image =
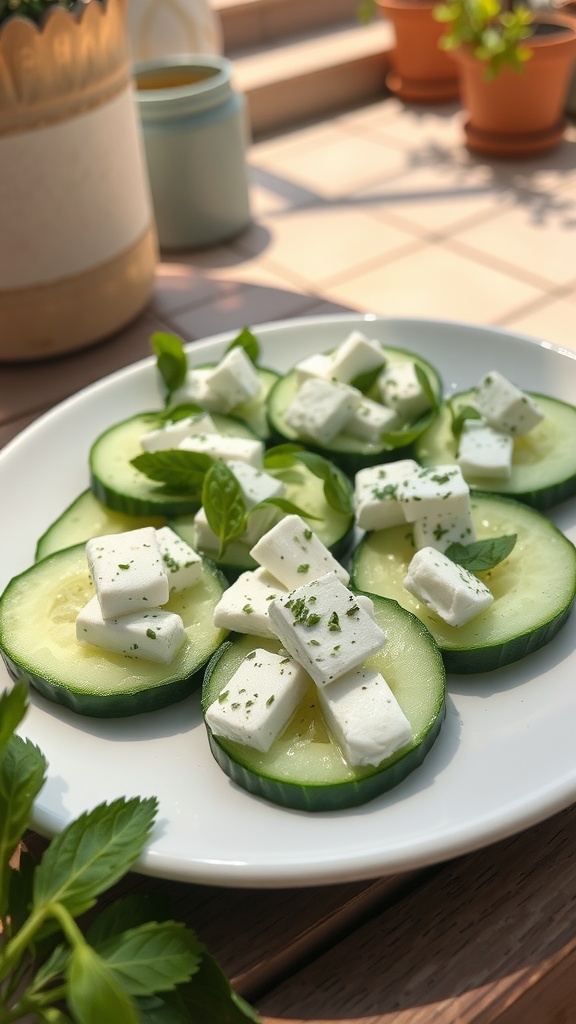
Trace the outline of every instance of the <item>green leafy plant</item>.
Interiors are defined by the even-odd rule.
[[[0,696],[0,1024],[31,1020],[45,1024],[226,1024],[243,1024],[260,1021],[254,1010],[234,992],[223,973],[192,930],[149,907],[147,900],[133,895],[119,899],[96,914],[98,897],[122,878],[140,856],[153,828],[157,807],[156,799],[121,799],[102,804],[71,822],[49,845],[36,866],[22,844],[34,800],[45,782],[47,763],[39,748],[15,733],[27,710],[27,688],[22,682]],[[89,911],[91,920],[84,930],[79,920]]]
[[[447,31],[440,41],[440,46],[447,51],[463,45],[471,47],[475,56],[485,64],[484,78],[494,79],[504,66],[508,65],[517,71],[521,71],[525,63],[532,55],[532,51],[525,41],[533,34],[534,13],[524,4],[510,4],[504,0],[448,0],[434,8],[434,16],[438,21],[446,23]]]
[[[11,16],[16,15],[28,18],[36,22],[40,22],[45,12],[55,6],[60,6],[70,10],[75,4],[77,0],[0,0],[0,24]]]

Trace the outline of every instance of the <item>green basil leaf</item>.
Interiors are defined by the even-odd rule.
[[[205,411],[200,405],[190,402],[188,403],[180,403],[175,406],[166,408],[164,411],[158,414],[158,418],[161,423],[170,422],[176,422],[183,419],[205,415]]]
[[[126,930],[134,928],[153,920],[168,920],[170,916],[169,902],[161,893],[135,893],[125,896],[106,906],[90,924],[85,933],[87,941],[95,948]]]
[[[418,362],[414,362],[414,366],[415,374],[419,384],[427,399],[432,411],[437,411],[439,405],[437,396],[434,391],[427,373]]]
[[[40,750],[29,741],[17,735],[13,735],[3,750],[0,760],[0,920],[6,916],[10,873],[9,862],[28,826],[33,802],[44,783],[46,771],[46,761]]]
[[[350,385],[365,394],[370,391],[373,386],[382,372],[384,366],[380,366],[372,369],[372,370],[363,372],[354,378],[350,383]]]
[[[243,348],[246,354],[255,365],[257,363],[260,355],[260,347],[257,338],[248,327],[244,327],[228,346],[225,352],[228,352],[234,348],[239,347]]]
[[[324,486],[324,495],[329,505],[336,511],[344,515],[349,515],[353,513],[353,500],[351,491],[344,477],[330,461],[321,456],[303,449],[297,453],[297,458],[304,463],[313,474],[323,480]]]
[[[134,457],[131,461],[131,465],[150,479],[162,484],[168,489],[176,493],[188,493],[192,496],[201,492],[205,476],[215,460],[205,453],[188,451],[181,449],[170,449],[151,453],[144,452]]]
[[[281,497],[271,497],[263,500],[251,508],[246,515],[249,517],[255,512],[263,508],[271,506],[279,509],[288,514],[292,514],[297,515],[303,518],[314,520],[319,520],[322,518],[314,515],[298,506],[294,503]]]
[[[479,411],[474,406],[466,406],[461,408],[457,414],[451,409],[452,422],[451,427],[453,435],[458,441],[460,437],[466,420],[480,420],[482,417]]]
[[[263,465],[266,470],[289,468],[293,467],[296,463],[298,453],[305,450],[301,445],[290,443],[280,444],[267,450],[264,455]]]
[[[110,887],[128,871],[140,855],[150,835],[157,809],[157,802],[154,798],[142,799],[136,798],[128,799],[120,798],[109,804],[104,803],[77,818],[52,840],[35,872],[33,902],[35,908],[50,902],[61,902],[72,915],[76,916],[93,906],[98,895]]]
[[[184,384],[188,368],[187,357],[181,339],[176,335],[164,332],[155,332],[151,338],[151,344],[157,360],[157,369],[163,382],[166,392],[166,405],[169,405],[173,393]]]
[[[118,982],[114,973],[101,959],[95,951],[85,944],[77,944],[72,951],[68,973],[68,983],[67,1000],[75,1020],[79,1024],[139,1024],[139,1017],[135,1004]]]
[[[15,684],[12,689],[6,691],[0,695],[0,758],[3,750],[7,745],[19,724],[24,718],[27,708],[28,686],[21,681]]]
[[[208,470],[204,478],[202,493],[202,503],[209,525],[219,542],[219,558],[222,557],[229,542],[237,538],[244,532],[246,524],[246,504],[240,484],[234,474],[223,460],[216,459]]]
[[[476,573],[490,570],[506,558],[514,548],[518,535],[506,535],[496,538],[485,539],[466,545],[453,543],[446,549],[445,554],[453,561],[470,571]]]
[[[182,924],[171,921],[159,922],[151,921],[116,936],[97,948],[98,954],[112,971],[117,981],[125,991],[134,996],[144,996],[171,990],[177,985],[188,981],[199,968],[203,948],[193,932]]]
[[[419,437],[427,425],[430,419],[429,413],[412,425],[397,431],[384,432],[381,436],[380,440],[382,445],[388,449],[393,450],[410,445]]]

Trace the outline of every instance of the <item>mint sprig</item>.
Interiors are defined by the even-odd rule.
[[[236,1024],[257,1023],[260,1017],[236,993],[192,930],[161,913],[162,921],[152,919],[159,901],[130,896],[117,900],[95,917],[85,934],[76,920],[87,909],[93,910],[100,894],[120,880],[140,856],[154,826],[158,802],[153,798],[116,799],[81,815],[52,840],[37,867],[23,846],[19,850],[19,869],[10,865],[29,823],[33,802],[44,780],[47,762],[38,748],[14,733],[27,709],[27,688],[21,681],[0,697],[0,1024],[16,1024],[30,1018],[50,1024],[151,1024]]]
[[[467,405],[460,409],[457,413],[450,406],[451,420],[451,428],[453,436],[457,441],[460,439],[465,423],[470,420],[479,420],[483,418],[477,408]]]
[[[218,539],[219,547],[218,557],[222,558],[228,544],[244,532],[246,524],[246,504],[241,486],[233,472],[223,460],[216,459],[205,474],[202,492],[202,503],[210,528]]]
[[[215,460],[205,453],[189,451],[182,449],[168,449],[155,452],[143,452],[133,458],[129,463],[136,469],[155,482],[163,485],[165,489],[175,493],[189,494],[193,500],[196,496],[200,502],[205,475]]]
[[[151,338],[151,345],[156,357],[158,372],[162,380],[166,394],[165,403],[169,407],[173,395],[185,382],[188,366],[186,354],[181,340],[178,336],[165,332],[155,332]]]
[[[254,364],[257,364],[260,357],[260,347],[257,338],[248,327],[244,327],[235,338],[231,341],[226,350],[227,353],[234,348],[239,347],[243,348],[246,354]]]
[[[316,476],[323,481],[324,496],[329,506],[339,513],[346,516],[353,514],[354,509],[352,493],[342,473],[340,473],[331,461],[297,444],[287,443],[272,448],[265,454],[264,465],[267,470],[282,469],[288,469],[300,462],[304,465]]]
[[[504,560],[512,551],[516,543],[517,535],[505,535],[500,537],[484,539],[465,545],[458,543],[452,543],[445,551],[446,556],[469,571],[475,573],[488,571]]]

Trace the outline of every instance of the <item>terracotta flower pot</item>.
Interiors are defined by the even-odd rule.
[[[459,96],[459,79],[453,63],[447,53],[439,48],[439,40],[445,31],[445,26],[435,20],[432,12],[438,0],[377,0],[381,15],[392,22],[395,35],[395,47],[391,55],[392,69],[387,76],[386,83],[389,90],[404,99],[417,102],[435,102],[453,100]]]
[[[526,156],[550,150],[562,140],[565,127],[564,109],[569,82],[576,53],[576,31],[570,18],[556,17],[539,23],[538,33],[527,41],[533,53],[520,72],[505,66],[495,79],[485,80],[484,65],[468,48],[459,48],[451,53],[460,68],[462,101],[467,114],[464,130],[466,142],[470,149],[487,155]]]
[[[126,0],[93,0],[70,11],[62,7],[51,7],[40,27],[24,17],[13,17],[0,29],[0,164],[2,168],[0,214],[0,361],[18,361],[49,357],[84,347],[116,332],[138,314],[149,301],[158,255],[146,166],[134,98],[125,26]]]

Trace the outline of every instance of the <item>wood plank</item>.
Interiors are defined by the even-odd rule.
[[[259,1001],[258,1008],[267,1024],[429,1024],[568,1024],[575,1019],[576,995],[576,852],[573,841],[576,813],[574,807],[530,831],[447,865],[418,890],[362,927]]]

